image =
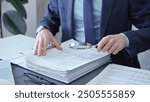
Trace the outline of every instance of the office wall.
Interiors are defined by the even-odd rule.
[[[27,30],[26,35],[29,36],[34,37],[36,36],[35,32],[39,22],[42,16],[44,15],[45,11],[46,8],[49,1],[50,0],[27,0],[29,1],[28,3],[24,5],[27,12],[27,20],[26,18]],[[6,11],[14,9],[9,3],[4,1],[2,5],[2,13],[4,13]],[[3,31],[4,37],[11,36],[13,35],[7,31],[3,25]]]
[[[36,4],[37,2],[36,6],[37,4],[37,12],[36,10],[37,16],[37,24],[38,24],[40,20],[43,16],[44,15],[48,4],[50,0],[37,0]]]
[[[26,18],[27,30],[26,35],[28,36],[35,37],[35,32],[37,23],[35,22],[37,21],[36,18],[36,0],[29,0],[29,3],[28,3],[24,5],[26,9],[27,13],[27,20]],[[4,1],[2,4],[2,13],[6,12],[5,11],[14,9],[9,3]],[[4,37],[11,36],[13,35],[7,31],[3,25],[3,31]]]

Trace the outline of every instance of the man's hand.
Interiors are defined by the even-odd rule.
[[[41,30],[38,34],[36,38],[36,42],[34,48],[34,54],[39,56],[44,55],[46,55],[48,44],[49,46],[49,43],[53,46],[60,50],[62,50],[61,46],[59,44],[55,38],[51,33],[49,30],[45,29]]]
[[[115,55],[124,48],[127,42],[127,38],[124,36],[126,35],[120,34],[116,35],[109,35],[105,37],[98,43],[97,47],[97,51],[100,52],[100,51],[107,52],[110,54],[114,54]]]

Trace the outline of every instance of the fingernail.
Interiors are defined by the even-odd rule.
[[[36,55],[40,57],[41,55],[42,54],[38,54]]]
[[[103,50],[101,51],[105,53],[107,51]]]
[[[111,52],[108,52],[106,53],[111,54]]]
[[[45,54],[47,53],[43,53],[43,56],[47,55]]]
[[[100,52],[102,50],[97,49],[97,52]]]
[[[63,50],[61,47],[58,49]]]

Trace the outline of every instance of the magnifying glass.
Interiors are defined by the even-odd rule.
[[[70,43],[69,46],[70,48],[75,49],[87,49],[92,48],[92,44],[88,43],[76,42],[72,42],[74,43]]]

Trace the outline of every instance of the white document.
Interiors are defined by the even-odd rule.
[[[102,84],[111,85],[148,85],[146,84],[150,85],[150,71],[139,69],[134,68],[130,67],[123,66],[115,64],[111,64],[109,65],[98,75],[88,83],[86,84],[89,85],[104,85]]]
[[[42,66],[46,66],[48,68],[52,66],[53,67],[49,69],[51,69],[61,71],[68,71],[76,68],[96,60],[100,58],[102,58],[108,55],[109,54],[105,53],[100,52],[102,53],[97,52],[95,48],[94,47],[89,49],[76,50],[76,49],[69,48],[69,43],[74,42],[75,42],[74,40],[70,40],[66,42],[61,45],[63,49],[63,51],[59,50],[58,50],[55,48],[53,48],[49,50],[48,51],[46,56],[43,56],[39,57],[35,55],[31,54],[30,53],[27,57],[27,61],[30,61],[32,64],[32,62],[36,64],[37,65]]]
[[[1,59],[0,64],[0,85],[14,85],[15,84],[13,76],[11,67],[10,62],[6,61],[2,61]]]
[[[0,59],[6,60],[10,60],[10,61],[18,58],[23,56],[24,55],[25,55],[32,52],[33,47],[35,40],[34,38],[29,37],[22,35],[16,35],[14,36],[8,37],[1,39],[0,40],[0,50],[1,48],[0,53]]]
[[[29,54],[26,58],[26,62],[28,66],[28,69],[29,67],[31,71],[33,69],[47,73],[46,76],[52,77],[53,78],[67,83],[74,80],[79,77],[93,70],[110,61],[110,57],[107,53],[97,52],[96,48],[94,47],[93,47],[89,49],[75,49],[69,48],[69,44],[75,42],[75,40],[71,40],[65,42],[61,44],[61,45],[63,49],[62,51],[58,50],[55,48],[49,49],[46,56],[43,56],[39,57],[32,54]]]

